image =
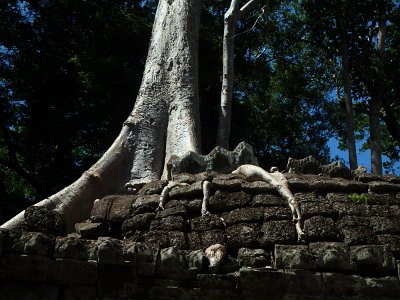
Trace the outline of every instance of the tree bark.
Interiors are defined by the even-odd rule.
[[[340,48],[342,64],[342,68],[343,84],[346,110],[345,119],[347,127],[347,142],[349,157],[350,169],[354,170],[358,168],[356,148],[354,132],[355,130],[353,112],[353,108],[351,90],[351,84],[349,68],[348,55],[348,39],[346,30],[341,16],[337,16],[336,20],[340,38]]]
[[[124,124],[119,135],[113,144],[99,160],[74,183],[48,198],[36,204],[60,212],[64,217],[67,231],[73,231],[75,223],[87,219],[95,199],[123,190],[127,180],[132,184],[141,183],[160,178],[166,170],[164,166],[172,154],[180,156],[189,151],[200,152],[200,141],[197,63],[199,22],[201,7],[201,0],[160,0],[158,6],[153,27],[152,37],[142,82],[133,110]],[[1,226],[5,228],[19,228],[23,223],[24,212],[22,212]]]
[[[231,4],[230,7],[224,16],[223,54],[223,72],[222,77],[221,100],[217,133],[217,138],[216,145],[229,150],[229,141],[231,122],[231,110],[233,93],[234,77],[234,41],[236,29],[236,21],[247,14],[258,4],[259,0],[250,0],[240,9],[240,0],[231,0]]]
[[[370,130],[371,163],[372,173],[377,174],[382,174],[382,154],[380,132],[380,111],[382,107],[382,99],[384,91],[383,87],[384,75],[384,54],[385,50],[386,28],[385,6],[384,1],[381,1],[381,11],[379,16],[378,43],[377,47],[376,74],[376,79],[374,85],[373,84],[374,89],[371,93],[370,114],[369,122]]]

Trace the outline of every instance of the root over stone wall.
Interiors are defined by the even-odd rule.
[[[247,182],[239,175],[211,173],[195,174],[180,174],[180,179],[190,185],[173,188],[163,211],[156,211],[161,192],[167,181],[150,182],[135,194],[111,195],[95,201],[90,220],[76,225],[76,233],[66,236],[62,231],[62,221],[55,213],[38,207],[29,208],[25,215],[25,229],[21,231],[0,230],[0,299],[7,299],[343,299],[400,299],[400,178],[361,175],[357,181],[311,175],[287,174],[291,190],[300,203],[304,222],[305,242],[299,243],[289,207],[274,191],[272,187],[263,182]],[[217,243],[225,246],[227,254],[218,272],[213,273],[203,252],[207,247]],[[202,181],[206,179],[212,182],[212,196],[209,202],[209,215],[201,216]]]

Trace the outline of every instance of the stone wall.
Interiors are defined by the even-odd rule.
[[[170,199],[163,211],[156,212],[160,194],[167,182],[159,181],[146,184],[137,194],[111,195],[95,201],[90,220],[76,225],[76,233],[64,235],[62,220],[57,214],[34,207],[28,209],[25,218],[25,229],[21,231],[0,230],[0,299],[7,299],[343,299],[400,299],[400,178],[360,175],[357,181],[309,175],[287,174],[291,189],[300,203],[304,218],[304,230],[307,236],[306,241],[299,244],[289,208],[267,183],[261,182],[249,183],[239,176],[204,173],[199,175],[181,174],[180,179],[190,185],[177,187],[170,192]],[[213,274],[208,267],[208,260],[204,255],[204,249],[216,242],[225,245],[228,253],[218,273]],[[201,216],[202,181],[206,178],[212,180],[213,194],[209,202],[210,215]]]

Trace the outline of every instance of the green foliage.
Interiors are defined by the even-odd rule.
[[[350,201],[357,204],[368,204],[368,196],[365,194],[361,194],[351,193],[353,194],[349,194],[348,197],[349,201]]]

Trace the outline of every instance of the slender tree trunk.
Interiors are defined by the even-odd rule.
[[[56,194],[36,204],[60,212],[64,216],[68,232],[72,231],[75,223],[88,218],[94,200],[108,194],[123,190],[126,182],[133,184],[159,179],[163,173],[165,163],[171,155],[182,155],[188,151],[200,152],[199,108],[197,79],[197,64],[199,20],[201,7],[201,0],[160,0],[155,18],[150,46],[142,83],[133,111],[123,125],[121,132],[112,145],[102,157],[76,181]],[[5,228],[17,228],[22,225],[24,212],[22,212],[1,226]]]
[[[380,132],[380,113],[382,106],[382,100],[384,92],[384,54],[385,50],[386,28],[385,6],[384,1],[381,1],[381,13],[379,17],[378,43],[377,48],[378,54],[376,64],[376,81],[374,84],[374,89],[371,94],[370,115],[370,119],[369,124],[370,128],[371,160],[372,172],[375,174],[382,174],[382,154]]]
[[[221,100],[217,133],[217,139],[216,144],[221,147],[229,150],[229,141],[231,122],[231,109],[233,93],[234,77],[234,40],[236,29],[236,21],[250,12],[258,4],[259,0],[250,0],[240,8],[240,0],[231,0],[231,4],[230,7],[224,16],[223,54],[223,70],[222,79]]]
[[[354,133],[355,129],[354,123],[353,110],[351,90],[351,84],[349,68],[348,55],[348,39],[346,30],[341,16],[337,16],[336,20],[339,33],[340,37],[340,48],[342,64],[342,68],[343,84],[346,110],[345,119],[347,127],[347,142],[349,157],[350,169],[354,170],[358,168],[357,157],[355,139]]]

